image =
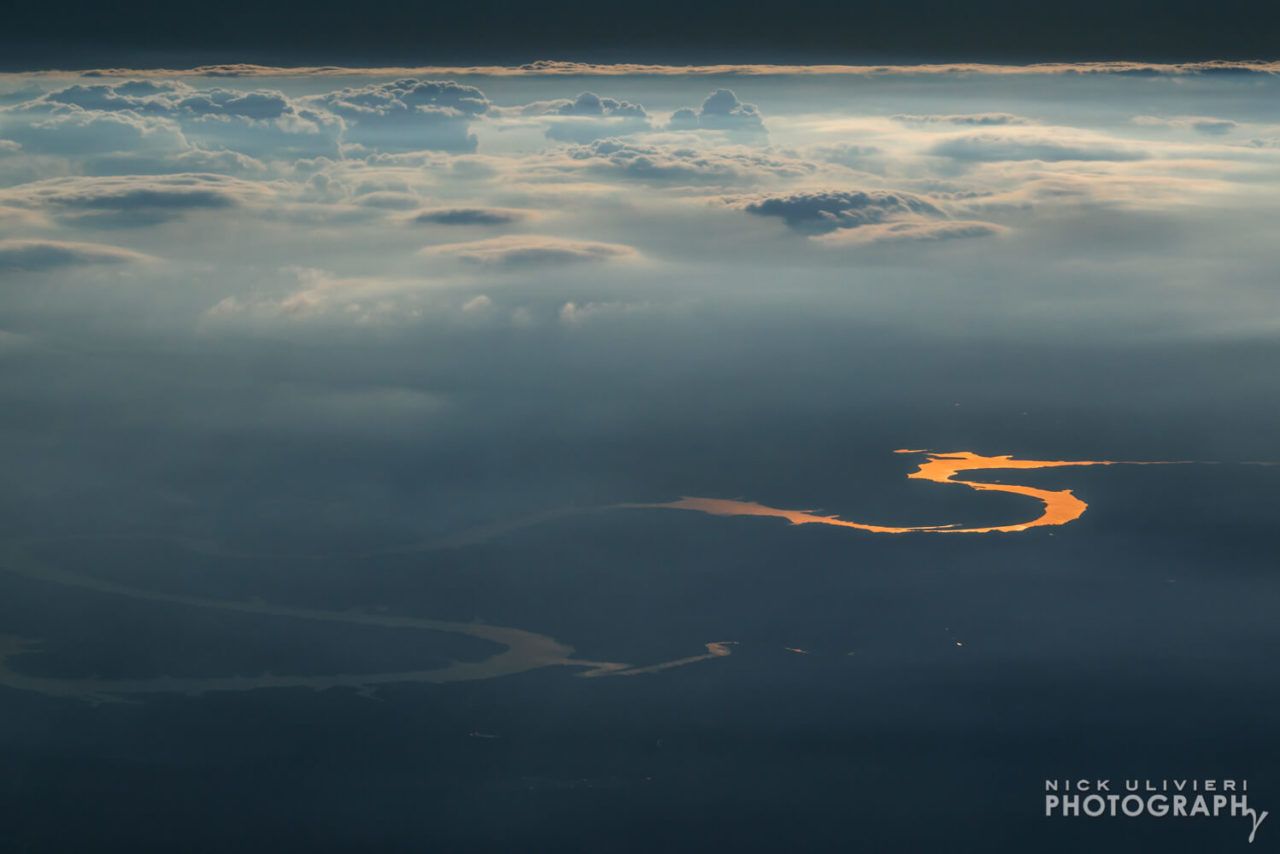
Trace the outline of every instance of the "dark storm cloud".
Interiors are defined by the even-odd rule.
[[[147,260],[148,256],[129,250],[105,244],[32,239],[26,240],[0,240],[0,271],[25,271],[36,272],[64,267],[97,264],[115,264],[134,263]]]
[[[711,93],[698,108],[681,108],[672,114],[667,127],[673,130],[686,130],[701,129],[731,131],[746,134],[763,134],[765,130],[762,116],[755,105],[741,102],[732,90],[721,88]]]

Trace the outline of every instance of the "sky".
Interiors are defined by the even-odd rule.
[[[1241,51],[1183,56],[1176,39],[1120,57],[1045,49],[1029,67],[977,55],[894,63],[775,67],[725,51],[700,65],[506,64],[502,46],[428,66],[365,67],[257,65],[249,37],[202,69],[198,44],[152,63],[74,71],[69,51],[0,80],[0,537],[0,695],[15,722],[1,743],[19,769],[3,791],[24,813],[15,833],[35,851],[85,846],[95,827],[59,821],[60,810],[79,803],[124,846],[171,846],[208,822],[210,851],[242,825],[269,851],[301,825],[323,842],[420,850],[424,841],[491,847],[614,840],[636,804],[679,821],[635,832],[635,847],[694,845],[708,815],[736,811],[726,838],[743,849],[796,835],[821,849],[849,830],[831,817],[856,793],[869,844],[930,850],[977,827],[1008,850],[1218,845],[1219,826],[1070,829],[1050,843],[1024,805],[1055,772],[1250,775],[1276,756],[1272,539],[1280,406],[1276,396],[1280,65]],[[950,788],[922,795],[923,824],[875,788],[936,777]],[[170,806],[142,823],[120,780]],[[1007,454],[1027,463],[994,473],[968,463]],[[960,470],[994,484],[965,490],[947,479]],[[432,837],[416,821],[419,799],[431,805]]]
[[[25,4],[11,11],[0,44],[0,66],[13,70],[164,65],[243,61],[282,65],[315,64],[363,65],[469,63],[519,64],[542,59],[692,63],[723,62],[795,62],[1042,61],[1124,59],[1162,60],[1271,58],[1280,25],[1272,5],[1264,0],[1227,0],[1212,4],[1182,0],[1090,0],[1068,4],[1031,3],[1020,0],[986,0],[976,3],[809,0],[785,4],[708,2],[693,4],[659,0],[628,9],[582,0],[517,4],[495,0],[423,6],[399,0],[376,0],[355,10],[348,4],[322,0],[301,11],[292,3],[235,1],[208,8],[148,0],[128,4],[127,11],[82,0],[58,4]]]

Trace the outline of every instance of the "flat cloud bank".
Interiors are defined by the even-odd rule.
[[[951,63],[905,65],[795,65],[773,64],[671,65],[627,63],[607,64],[560,61],[541,61],[515,66],[409,66],[375,67],[309,66],[287,67],[250,64],[222,64],[197,66],[186,69],[162,69],[104,68],[80,72],[46,69],[0,76],[43,74],[89,77],[209,77],[358,76],[383,77],[413,75],[484,76],[734,76],[839,75],[874,76],[949,74],[1013,75],[1056,75],[1119,74],[1123,75],[1280,74],[1280,60],[1207,60],[1177,63],[1129,61],[1076,62],[1019,64]]]

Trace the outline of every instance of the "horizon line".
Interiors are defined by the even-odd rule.
[[[543,60],[517,65],[337,66],[333,65],[277,66],[248,63],[204,64],[184,69],[150,68],[38,69],[0,72],[0,78],[21,76],[124,77],[203,77],[208,78],[307,77],[434,75],[471,77],[716,76],[734,77],[777,76],[920,76],[963,74],[984,76],[1057,75],[1197,76],[1219,74],[1261,75],[1270,76],[1280,75],[1280,60],[1232,60],[1212,59],[1171,63],[1119,60],[1072,62],[1009,63],[963,62],[865,65],[737,63],[694,65],[630,63],[597,63],[555,60]]]

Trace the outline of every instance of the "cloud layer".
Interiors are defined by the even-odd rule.
[[[442,244],[425,248],[422,252],[425,256],[455,258],[468,263],[509,268],[570,264],[631,259],[639,256],[633,247],[618,244],[535,235],[509,235],[501,237],[466,242]]]
[[[0,239],[0,271],[29,271],[36,272],[72,266],[95,265],[112,265],[136,263],[148,260],[146,255],[119,247],[97,243],[28,239]]]
[[[819,243],[829,246],[853,246],[873,243],[918,240],[932,241],[958,238],[992,236],[1006,232],[1007,228],[991,222],[952,219],[936,202],[914,194],[897,191],[874,190],[870,191],[846,190],[795,193],[751,198],[736,202],[745,212],[759,216],[780,218],[793,229],[810,235]]]

